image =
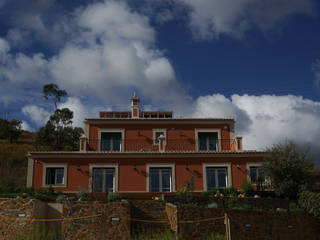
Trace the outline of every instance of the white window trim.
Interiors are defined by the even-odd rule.
[[[203,128],[199,129],[201,128],[196,128],[195,131],[195,151],[199,151],[198,138],[198,133],[201,132],[216,132],[218,136],[218,147],[217,151],[221,151],[221,129],[213,128],[206,128],[208,129]]]
[[[164,137],[165,137],[164,141],[164,145],[167,145],[167,129],[165,128],[161,129],[152,129],[153,133],[153,144],[154,146],[158,146],[160,145],[156,143],[156,132],[164,132]]]
[[[250,175],[250,167],[260,167],[264,164],[260,162],[258,163],[247,163],[247,181],[250,182],[251,182]],[[270,181],[266,176],[265,181],[266,182],[262,183],[262,185],[266,185],[270,184]],[[256,185],[256,183],[251,183],[254,185]]]
[[[95,164],[89,164],[89,181],[88,192],[92,192],[93,173],[93,169],[96,168],[113,168],[115,169],[114,184],[114,192],[118,192],[118,164],[101,164],[97,163]]]
[[[227,182],[226,187],[232,187],[232,178],[231,167],[231,163],[203,163],[203,190],[205,191],[209,190],[207,188],[207,179],[206,168],[209,167],[214,167],[216,168],[223,167],[227,168]]]
[[[172,164],[166,163],[147,163],[146,166],[146,173],[147,171],[146,178],[146,192],[150,192],[149,183],[150,183],[150,179],[149,175],[150,171],[150,168],[171,168],[171,187],[170,192],[174,192],[176,191],[175,184],[175,165],[173,162]]]
[[[101,151],[101,134],[104,133],[121,133],[121,141],[120,152],[124,152],[125,148],[125,138],[124,140],[125,134],[125,129],[121,128],[117,129],[111,128],[113,129],[100,128],[98,131],[98,151]]]
[[[68,164],[66,163],[43,163],[43,169],[42,186],[45,187],[49,187],[51,185],[52,187],[59,188],[63,188],[67,187],[68,171]],[[49,184],[48,186],[46,183],[46,169],[49,168],[64,168],[64,180],[63,184],[53,185]]]

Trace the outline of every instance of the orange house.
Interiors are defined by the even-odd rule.
[[[159,112],[141,111],[139,107],[139,99],[135,94],[131,100],[131,111],[125,112],[100,112],[100,118],[84,119],[85,133],[80,139],[80,151],[64,152],[32,152],[28,154],[28,167],[27,186],[38,189],[52,186],[65,192],[77,192],[81,190],[92,192],[104,192],[108,191],[121,192],[174,192],[184,187],[186,182],[193,177],[195,191],[205,191],[213,188],[240,187],[242,183],[248,180],[254,183],[259,179],[263,179],[263,172],[258,168],[264,160],[264,152],[252,151],[243,151],[242,146],[242,138],[235,136],[234,129],[235,123],[234,119],[194,118],[174,118],[172,112]]]

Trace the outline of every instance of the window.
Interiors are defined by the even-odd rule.
[[[262,183],[266,183],[266,178],[263,171],[260,167],[256,166],[250,166],[249,169],[249,174],[250,182],[254,184]]]
[[[165,137],[164,144],[166,144],[166,129],[153,129],[153,133],[154,145],[159,145],[159,139],[158,139],[162,134]]]
[[[210,190],[214,188],[223,188],[230,187],[233,185],[232,184],[231,163],[223,162],[221,163],[203,163],[203,190],[205,191]]]
[[[198,133],[199,146],[199,150],[202,151],[216,151],[218,148],[218,140],[217,133],[211,133],[202,132]]]
[[[115,169],[113,168],[93,168],[92,171],[92,191],[95,192],[114,192],[115,190]]]
[[[149,178],[150,182],[149,184],[150,188],[150,192],[171,192],[172,190],[172,183],[171,168],[150,168],[149,171]]]
[[[48,187],[51,185],[55,187],[66,187],[67,185],[67,164],[63,163],[56,163],[58,164],[52,163],[44,163],[43,168],[43,181],[42,183],[43,187]]]
[[[98,145],[99,150],[104,151],[124,151],[124,133],[125,133],[124,129],[99,129],[99,139],[100,141]]]
[[[207,189],[208,190],[210,190],[216,188],[226,188],[228,184],[226,183],[228,182],[227,177],[227,168],[225,167],[207,167],[206,170]]]
[[[63,185],[64,183],[64,168],[53,168],[49,167],[47,168],[46,169],[46,177],[45,184],[48,185]]]
[[[220,149],[220,138],[221,134],[220,133],[220,129],[195,129],[196,149],[198,151],[219,151]]]

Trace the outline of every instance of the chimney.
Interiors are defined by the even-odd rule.
[[[242,147],[242,137],[238,136],[236,138],[236,143],[237,149],[238,151],[242,151],[243,150]]]
[[[139,118],[140,113],[139,106],[139,99],[136,95],[136,93],[134,93],[134,95],[131,99],[131,117],[134,118]]]

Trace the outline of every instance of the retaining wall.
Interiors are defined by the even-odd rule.
[[[226,212],[230,220],[231,239],[242,240],[269,240],[273,239],[282,240],[304,240],[306,239],[319,240],[320,230],[319,220],[308,214],[300,213],[265,211],[242,210],[224,209],[213,209],[201,207],[179,207],[175,208],[167,204],[168,216],[173,215],[176,210],[177,218],[169,217],[169,220],[173,219],[171,225],[173,230],[175,230],[180,239],[203,239],[213,233],[217,233],[225,235],[226,231],[223,219],[213,221],[193,223],[181,223],[181,221],[220,217],[223,217]]]
[[[30,236],[34,229],[41,234],[44,230],[48,232],[50,231],[63,236],[65,240],[92,239],[121,239],[125,240],[130,238],[130,209],[127,202],[102,203],[96,202],[65,202],[64,204],[54,203],[46,203],[38,200],[17,198],[15,199],[0,199],[0,240],[16,239],[20,236]],[[39,221],[39,219],[60,219],[65,217],[68,221]],[[85,218],[88,216],[96,215],[101,214],[100,216]],[[85,217],[82,219],[77,219],[71,220],[71,218]]]

